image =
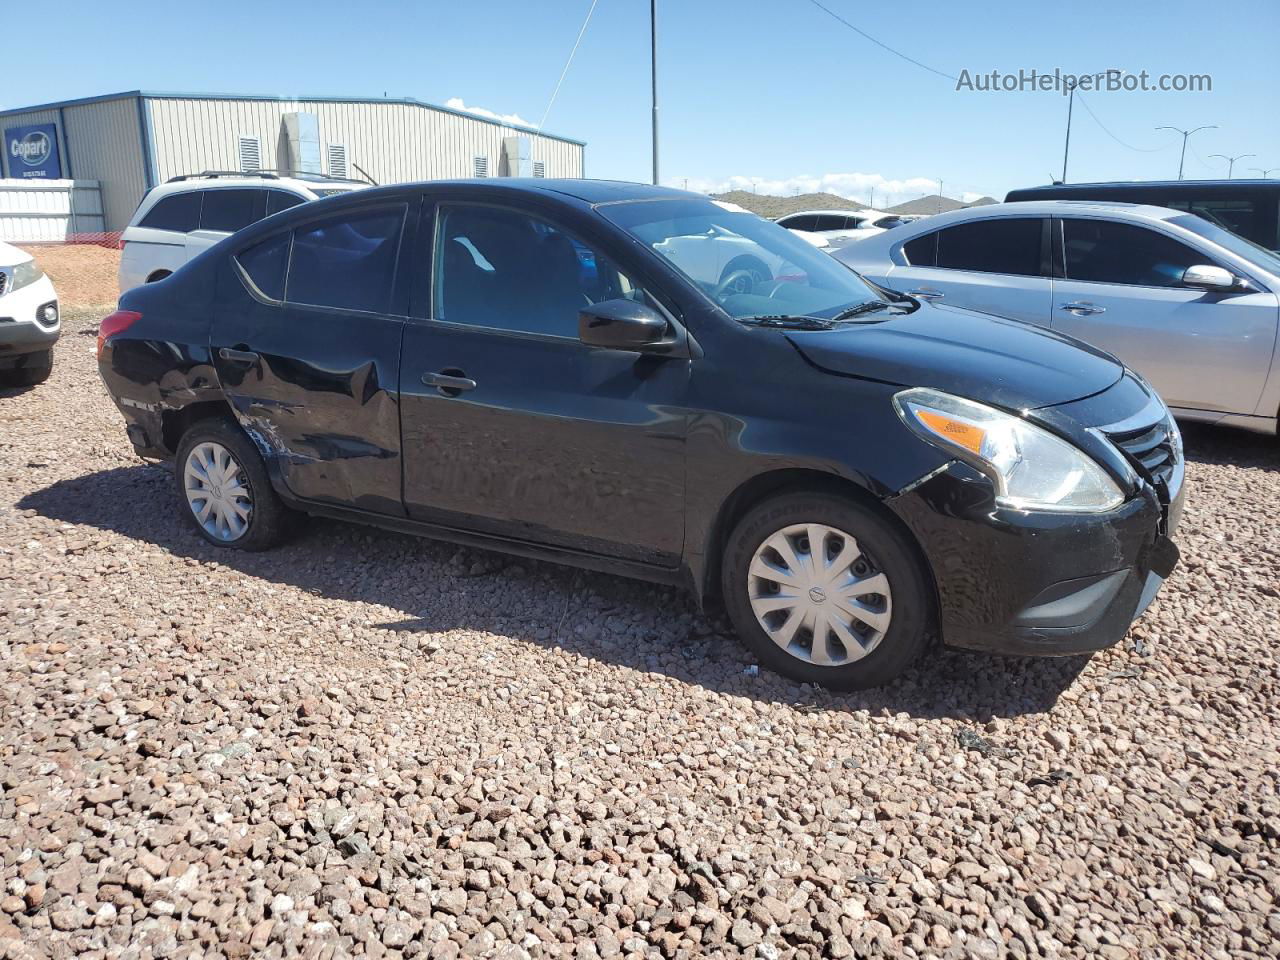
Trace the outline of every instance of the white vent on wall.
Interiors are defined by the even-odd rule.
[[[485,178],[489,177],[489,164],[487,156],[476,156],[473,161],[474,165],[474,176],[477,178]]]
[[[347,150],[344,144],[327,144],[327,153],[328,172],[331,177],[348,178]]]
[[[260,140],[256,137],[240,136],[238,140],[238,147],[240,168],[241,172],[253,172],[261,169],[261,147]]]
[[[533,177],[538,178],[545,178],[545,163],[541,161],[535,161],[533,164]]]

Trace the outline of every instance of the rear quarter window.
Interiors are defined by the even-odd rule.
[[[238,254],[236,260],[261,294],[270,299],[278,301],[283,300],[292,233],[286,232],[268,238]]]
[[[198,229],[202,200],[202,191],[190,191],[170,195],[159,200],[143,218],[138,225],[142,227],[185,233]]]

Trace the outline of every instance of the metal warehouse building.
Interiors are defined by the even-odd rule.
[[[426,179],[495,176],[582,177],[584,143],[409,99],[289,98],[134,91],[0,111],[4,148],[0,174],[9,178],[99,181],[105,231],[123,230],[146,190],[174,176],[210,170],[283,170],[359,177],[358,169],[380,184]]]

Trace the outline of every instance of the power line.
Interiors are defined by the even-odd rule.
[[[817,0],[808,1],[842,24],[888,52],[923,69],[950,80],[956,81],[958,78],[919,61],[904,53],[891,47],[863,30],[841,16]]]
[[[1097,125],[1114,141],[1132,151],[1146,153],[1153,153],[1168,149],[1168,145],[1152,148],[1144,148],[1134,146],[1121,139],[1109,130],[1096,115],[1084,97],[1077,90],[1076,95]]]
[[[593,0],[578,33],[568,58],[561,73],[538,127],[540,129],[545,125],[545,121],[557,97],[564,80],[575,56],[586,29],[597,5],[598,0]]]

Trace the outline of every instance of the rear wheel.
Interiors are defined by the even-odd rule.
[[[289,512],[271,487],[261,455],[240,429],[221,419],[196,422],[184,435],[178,449],[175,470],[180,507],[201,537],[218,546],[251,551],[269,548],[283,540]]]
[[[774,497],[747,512],[730,536],[722,565],[722,588],[726,608],[740,637],[766,666],[790,678],[836,689],[859,689],[884,684],[902,673],[923,652],[934,617],[934,601],[923,559],[908,537],[883,515],[849,499],[830,494],[801,492]]]

